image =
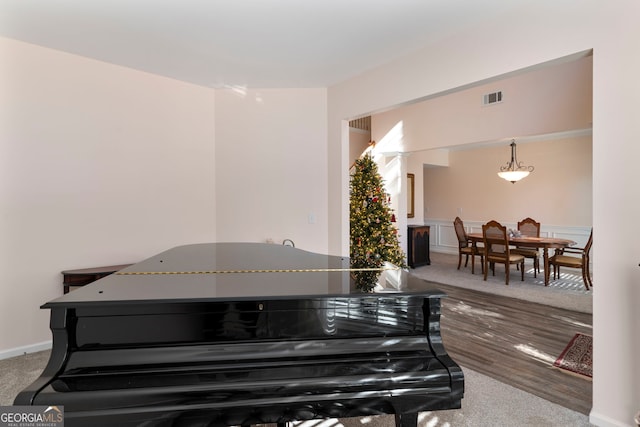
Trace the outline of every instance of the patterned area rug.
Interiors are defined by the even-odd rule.
[[[592,350],[593,344],[591,336],[577,333],[575,335],[554,363],[554,366],[564,370],[591,378],[592,376]]]

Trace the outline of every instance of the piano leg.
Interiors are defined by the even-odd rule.
[[[36,380],[17,395],[14,400],[14,405],[35,405],[34,400],[39,392],[45,387],[62,371],[68,356],[67,351],[69,347],[69,339],[66,327],[69,320],[69,313],[67,309],[53,309],[51,313],[50,326],[52,332],[54,345],[48,362],[42,374]]]
[[[395,423],[396,427],[417,427],[418,414],[417,412],[401,413],[396,413],[395,418]]]

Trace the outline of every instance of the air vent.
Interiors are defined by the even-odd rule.
[[[490,105],[498,103],[502,103],[503,97],[502,91],[498,91],[496,92],[495,92],[483,95],[483,105]]]

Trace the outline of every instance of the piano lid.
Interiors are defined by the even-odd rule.
[[[283,245],[256,243],[207,243],[180,246],[173,248],[71,292],[45,304],[42,308],[49,308],[60,305],[99,304],[128,301],[138,303],[142,302],[211,300],[274,299],[298,299],[302,297],[352,296],[367,295],[355,290],[351,279],[349,258],[314,253]],[[381,273],[379,290],[386,292],[407,292],[442,296],[442,293],[428,286],[426,282],[391,266]]]

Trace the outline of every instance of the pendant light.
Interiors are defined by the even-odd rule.
[[[512,140],[511,145],[511,159],[506,165],[501,167],[498,173],[499,177],[504,179],[513,183],[522,179],[529,175],[529,173],[534,170],[534,166],[525,166],[521,163],[517,161],[515,140]]]

